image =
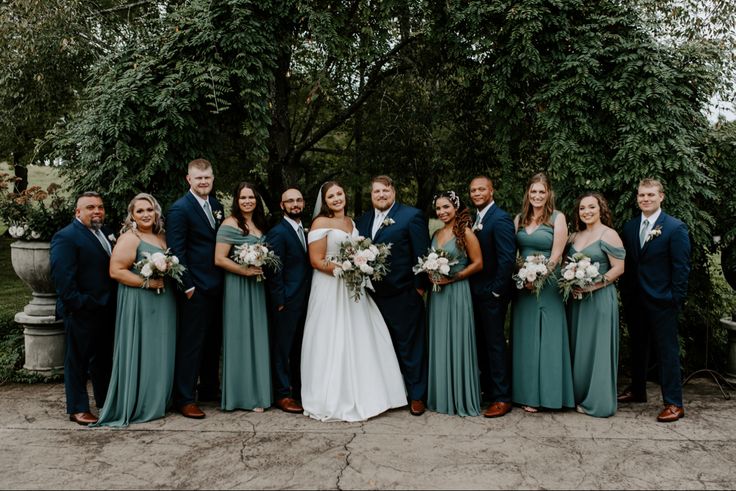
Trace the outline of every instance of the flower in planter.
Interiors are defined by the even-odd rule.
[[[14,191],[14,186],[18,179],[14,176],[4,173],[0,173],[0,221],[9,225],[8,232],[15,239],[29,241],[50,241],[54,234],[69,223],[73,215],[72,207],[66,198],[60,194],[60,185],[52,184],[45,190],[38,186],[32,186],[21,192]]]

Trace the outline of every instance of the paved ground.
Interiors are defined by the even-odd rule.
[[[570,411],[527,414],[517,408],[501,419],[451,417],[433,413],[414,418],[405,410],[396,410],[364,423],[322,423],[272,409],[261,414],[246,412],[223,413],[213,406],[204,406],[209,416],[202,421],[190,420],[172,413],[165,419],[120,430],[82,428],[64,417],[63,385],[0,386],[0,488],[55,489],[233,488],[238,489],[311,488],[334,489],[560,488],[571,489],[626,488],[649,489],[730,489],[736,487],[736,402],[724,400],[709,379],[698,379],[685,386],[687,418],[671,424],[656,423],[659,402],[624,406],[613,419],[596,419]],[[649,389],[651,401],[659,400],[656,386]]]

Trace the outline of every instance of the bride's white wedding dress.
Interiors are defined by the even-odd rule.
[[[315,270],[313,274],[301,353],[302,403],[306,415],[319,420],[362,421],[379,414],[391,408],[405,406],[407,402],[405,388],[388,329],[377,306],[367,294],[362,295],[358,303],[352,299],[343,279]],[[357,231],[354,227],[351,235],[339,229],[316,229],[309,232],[307,240],[311,243],[327,236],[327,256],[337,256],[340,243],[350,237],[358,237]]]

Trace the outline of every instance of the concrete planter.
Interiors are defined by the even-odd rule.
[[[25,342],[25,369],[38,372],[63,371],[65,343],[63,322],[55,318],[56,295],[50,271],[50,242],[38,242],[16,241],[11,244],[11,260],[15,273],[32,290],[32,300],[15,317],[15,321],[23,326]]]
[[[736,322],[730,318],[724,318],[719,321],[726,327],[728,334],[728,355],[726,371],[726,379],[732,383],[736,383]]]

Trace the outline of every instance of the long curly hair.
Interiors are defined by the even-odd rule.
[[[235,219],[244,236],[248,235],[250,231],[247,225],[245,217],[239,206],[239,198],[243,189],[249,189],[253,191],[256,201],[256,205],[252,214],[252,220],[255,226],[259,229],[261,233],[265,233],[268,228],[268,223],[266,217],[262,198],[255,186],[251,183],[244,181],[238,184],[233,192],[231,210],[231,214]]]
[[[137,201],[142,200],[146,201],[153,206],[155,214],[154,224],[153,222],[152,232],[157,235],[165,231],[161,207],[157,200],[150,194],[146,193],[138,193],[129,203],[127,210],[127,214],[124,220],[120,233],[124,233],[129,230],[137,230],[137,225],[133,217],[134,208]]]
[[[534,214],[533,208],[530,201],[530,191],[533,184],[539,183],[543,184],[548,194],[548,197],[543,210],[540,225],[543,224],[553,225],[550,220],[555,208],[554,195],[549,178],[543,172],[539,172],[531,177],[528,181],[523,201],[522,210],[520,214],[521,219],[520,226],[526,226],[531,224],[533,220]]]
[[[612,228],[613,226],[612,215],[607,201],[601,193],[597,192],[586,192],[578,197],[576,200],[574,210],[574,219],[575,227],[578,232],[586,229],[587,227],[585,223],[580,218],[579,208],[582,200],[588,197],[591,197],[597,200],[600,210],[600,221],[605,225]]]
[[[461,250],[466,252],[466,246],[465,233],[466,229],[472,226],[472,219],[468,209],[460,200],[458,194],[451,190],[441,192],[435,195],[433,201],[433,207],[436,207],[436,203],[439,198],[444,198],[448,200],[456,210],[455,223],[454,221],[452,232],[456,239],[456,243]]]

